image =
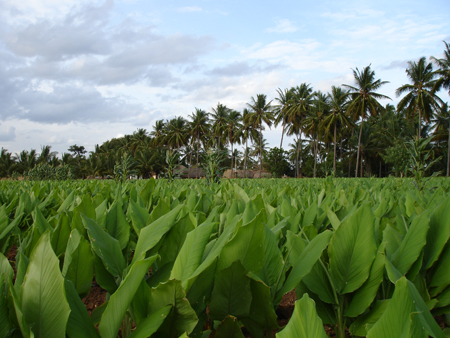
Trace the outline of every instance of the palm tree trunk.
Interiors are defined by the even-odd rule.
[[[359,177],[358,176],[358,168],[360,156],[360,147],[362,135],[363,123],[364,119],[362,118],[360,130],[359,136],[358,147],[357,154],[356,167],[355,178]]]
[[[283,117],[282,136],[281,134],[280,149],[281,151],[282,147],[282,146],[284,134],[285,126],[285,121]]]
[[[261,178],[262,166],[262,122],[261,120],[260,127],[260,155],[259,153],[260,159],[260,165],[259,174],[259,178]]]
[[[449,177],[450,171],[450,123],[449,125],[449,132],[448,147],[448,151],[447,168],[447,175],[445,176]]]
[[[335,174],[336,172],[336,153],[337,149],[336,134],[336,124],[335,122],[334,131],[334,153],[333,170]]]
[[[421,137],[421,110],[419,107],[419,117],[418,132],[418,141]]]
[[[300,136],[298,136],[297,152],[296,157],[296,177],[299,177],[300,176],[299,165],[299,161],[300,145]]]
[[[197,156],[196,160],[197,164],[196,173],[196,177],[198,180],[198,174],[199,168],[198,170],[199,164],[199,135],[197,132]]]
[[[231,140],[231,134],[230,132],[230,137],[231,153],[231,177],[234,178],[233,169],[233,144]]]
[[[299,166],[299,170],[298,174],[301,178],[302,176],[302,144],[301,140],[302,130],[300,127],[299,142],[300,159]]]
[[[314,177],[313,175],[314,179],[316,176],[316,172],[317,156],[317,150],[318,146],[317,141],[317,136],[314,141]]]
[[[247,162],[247,157],[248,141],[248,136],[246,139],[245,151],[244,166],[244,178],[248,177],[246,176]]]

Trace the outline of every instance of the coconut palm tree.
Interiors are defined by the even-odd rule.
[[[243,122],[241,128],[240,134],[242,138],[242,142],[245,142],[244,163],[244,178],[247,178],[246,173],[248,161],[248,142],[249,138],[252,143],[253,143],[259,140],[259,134],[257,130],[258,129],[253,128],[251,118],[250,120],[251,115],[250,111],[246,108],[244,108],[243,111],[242,116],[242,120]]]
[[[302,176],[302,139],[304,119],[307,117],[313,104],[314,96],[313,89],[310,84],[302,83],[301,85],[291,89],[293,96],[293,103],[288,110],[286,119],[289,127],[288,135],[296,134],[298,144],[297,148],[296,167],[296,176]]]
[[[240,131],[242,127],[242,116],[238,111],[232,110],[228,114],[226,122],[226,131],[228,135],[228,140],[230,144],[231,150],[231,170],[233,170],[233,144],[235,143],[239,143],[240,141]]]
[[[227,120],[230,110],[225,105],[218,103],[216,108],[212,108],[213,113],[210,114],[211,118],[213,122],[212,127],[212,137],[217,139],[217,143],[219,148],[221,147],[221,140],[224,140],[226,136],[225,132],[226,128]]]
[[[336,161],[337,139],[337,125],[351,127],[351,121],[346,114],[346,108],[348,104],[349,95],[347,91],[344,90],[340,87],[332,86],[332,91],[328,95],[328,101],[330,112],[323,120],[323,126],[325,129],[325,133],[329,133],[332,126],[334,130],[333,142],[334,146],[333,171],[336,172]]]
[[[162,120],[156,120],[155,125],[154,124],[153,129],[150,133],[150,137],[154,138],[153,139],[153,142],[152,142],[154,146],[162,146],[164,141],[165,135],[166,123]]]
[[[436,140],[443,140],[448,137],[448,142],[447,169],[446,176],[449,177],[450,173],[450,112],[448,107],[448,103],[444,103],[436,113],[435,117],[432,121],[433,123],[432,128],[434,128],[434,134]]]
[[[185,144],[187,140],[189,135],[187,132],[187,126],[188,128],[187,122],[184,118],[179,116],[172,119],[168,121],[166,125],[167,129],[166,144],[171,148],[176,146],[178,153],[181,147]]]
[[[200,140],[204,138],[208,134],[210,127],[208,115],[205,111],[195,107],[195,112],[188,116],[191,120],[189,123],[190,136],[196,140],[197,147],[196,156],[196,162],[198,168],[199,162]]]
[[[305,131],[310,134],[313,138],[314,154],[314,177],[316,177],[317,160],[318,144],[321,134],[323,134],[323,122],[327,115],[329,109],[328,96],[318,91],[315,95],[314,103],[308,116],[305,120]]]
[[[280,149],[282,149],[283,139],[285,133],[285,129],[288,115],[287,113],[290,108],[294,102],[293,100],[294,96],[292,90],[284,89],[284,92],[279,88],[277,89],[278,97],[274,99],[279,103],[274,106],[274,111],[275,119],[274,123],[276,128],[281,122],[282,126],[282,132],[280,144]]]
[[[411,117],[418,113],[418,138],[421,138],[421,128],[422,118],[429,123],[433,116],[435,110],[439,107],[438,102],[441,101],[436,95],[433,89],[436,83],[435,78],[437,74],[433,70],[433,64],[427,62],[425,57],[421,57],[417,63],[413,61],[408,61],[408,67],[406,70],[407,76],[412,84],[407,84],[403,85],[396,90],[396,95],[399,96],[407,92],[407,95],[401,99],[397,106],[399,111],[405,108]]]
[[[375,71],[371,70],[370,65],[364,68],[360,71],[357,67],[355,71],[352,69],[355,81],[355,86],[345,85],[342,86],[349,88],[352,100],[347,108],[347,114],[354,117],[352,118],[356,121],[361,118],[361,123],[358,141],[358,146],[356,164],[355,177],[358,177],[358,167],[360,155],[360,146],[364,121],[368,113],[375,116],[380,109],[383,109],[382,105],[377,101],[380,99],[390,99],[388,96],[374,92],[377,90],[383,85],[389,82],[386,81],[375,80]]]
[[[436,57],[431,57],[431,58],[439,68],[436,72],[439,77],[433,90],[438,91],[442,87],[447,89],[450,96],[450,44],[444,41],[446,48],[444,51],[444,57],[440,59],[434,58]]]
[[[262,126],[264,122],[269,128],[272,124],[273,116],[272,112],[273,108],[271,105],[271,101],[267,102],[267,98],[265,94],[257,94],[256,99],[253,97],[251,97],[251,102],[246,104],[251,110],[248,119],[253,127],[259,129],[260,137],[259,143],[260,145],[259,157],[260,161],[260,165],[259,172],[261,178],[262,166]]]

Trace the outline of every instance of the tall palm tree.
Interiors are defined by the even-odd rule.
[[[142,128],[138,128],[137,131],[133,132],[131,143],[132,156],[134,157],[137,150],[145,146],[149,137],[146,129]]]
[[[439,69],[435,72],[440,76],[436,82],[436,86],[433,91],[436,91],[443,87],[447,89],[450,96],[450,44],[444,41],[446,48],[444,51],[444,57],[440,59],[434,58],[436,57],[431,57],[431,59],[435,62]]]
[[[164,120],[156,120],[155,125],[154,124],[153,129],[150,133],[150,135],[153,139],[153,145],[156,146],[162,146],[165,134],[165,124]]]
[[[314,96],[313,89],[310,84],[302,83],[301,85],[290,89],[293,93],[293,103],[287,111],[287,122],[289,126],[288,135],[296,134],[298,144],[297,148],[296,167],[296,176],[302,176],[302,137],[304,120],[308,115],[313,104]]]
[[[179,116],[172,119],[168,121],[167,126],[167,132],[166,141],[169,147],[176,147],[179,152],[181,147],[185,144],[187,140],[189,135],[187,132],[187,122],[184,118]]]
[[[329,97],[319,91],[315,93],[315,98],[313,106],[308,116],[305,120],[305,131],[309,133],[313,137],[314,155],[314,177],[316,177],[317,161],[318,144],[320,137],[323,132],[323,122],[328,113],[329,107],[328,98]]]
[[[208,115],[205,111],[195,107],[195,112],[188,116],[191,120],[189,124],[190,134],[192,138],[196,140],[197,146],[196,158],[197,168],[199,165],[199,159],[200,141],[204,136],[208,134],[210,126],[209,121]]]
[[[225,105],[218,103],[216,108],[212,108],[213,113],[210,114],[213,122],[212,127],[212,133],[213,137],[217,138],[217,142],[219,149],[221,146],[221,140],[224,140],[225,133],[227,120],[230,109]]]
[[[336,172],[336,161],[337,139],[337,125],[350,127],[351,123],[350,119],[346,115],[346,108],[348,104],[349,95],[347,91],[344,90],[340,87],[332,86],[332,91],[328,95],[328,101],[330,110],[330,114],[324,118],[323,123],[324,128],[325,126],[325,133],[328,133],[333,126],[334,132],[333,140],[334,146],[333,171]]]
[[[232,110],[228,114],[226,122],[226,129],[228,136],[228,140],[230,144],[231,150],[231,170],[233,170],[233,145],[235,142],[239,143],[239,136],[242,125],[241,120],[242,122],[242,117],[240,113],[238,111]]]
[[[360,149],[363,126],[367,113],[375,116],[380,109],[383,109],[382,105],[377,101],[380,99],[390,99],[388,96],[374,92],[377,90],[383,85],[389,82],[386,81],[375,80],[375,71],[371,70],[370,65],[364,68],[360,71],[357,67],[355,71],[352,69],[355,81],[355,86],[343,85],[349,89],[352,100],[347,109],[347,113],[356,121],[361,118],[361,123],[358,141],[358,147],[356,163],[355,177],[358,177],[358,167],[360,155]]]
[[[448,103],[444,103],[440,108],[435,115],[435,119],[432,120],[433,123],[432,128],[434,128],[435,139],[439,140],[443,140],[448,134],[448,142],[447,169],[446,176],[449,177],[450,173],[450,113]]]
[[[288,115],[287,113],[290,108],[294,102],[293,100],[294,96],[292,90],[284,89],[284,92],[279,88],[277,89],[278,97],[274,99],[279,103],[274,106],[275,121],[274,122],[276,128],[281,122],[282,126],[282,132],[280,144],[280,149],[282,149],[283,139],[285,133],[285,129]]]
[[[427,62],[425,57],[421,57],[417,63],[412,61],[408,61],[408,67],[406,70],[407,76],[412,84],[407,84],[403,85],[396,90],[396,95],[399,96],[407,92],[407,95],[398,103],[397,108],[399,111],[406,108],[409,114],[412,116],[418,113],[418,138],[421,138],[421,130],[422,116],[425,121],[429,123],[435,111],[438,107],[438,101],[441,101],[436,95],[433,89],[436,83],[435,78],[437,74],[433,70],[433,64]]]
[[[271,101],[267,102],[267,98],[265,94],[257,94],[256,99],[253,97],[251,97],[251,102],[246,105],[252,110],[248,118],[252,126],[259,129],[260,137],[259,143],[260,145],[259,158],[260,160],[259,177],[261,177],[262,167],[262,133],[263,123],[267,124],[267,126],[271,127],[273,118],[272,111]]]
[[[249,138],[252,143],[257,141],[258,139],[259,141],[259,134],[257,130],[258,129],[253,128],[252,124],[252,120],[250,119],[251,115],[250,111],[246,108],[243,109],[242,117],[242,121],[243,121],[241,129],[240,134],[242,138],[242,142],[245,142],[244,163],[244,178],[248,177],[247,176],[246,173],[248,161],[248,142]]]

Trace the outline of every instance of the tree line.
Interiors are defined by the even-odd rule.
[[[444,58],[430,57],[408,62],[406,72],[409,83],[403,85],[396,90],[396,95],[401,98],[397,106],[380,104],[380,99],[392,99],[380,92],[381,87],[388,82],[377,78],[370,65],[361,69],[353,69],[354,83],[331,88],[330,92],[315,91],[311,84],[303,83],[295,87],[276,90],[277,96],[270,101],[264,93],[252,97],[241,112],[219,103],[208,112],[197,108],[186,118],[178,116],[168,120],[158,120],[149,132],[141,127],[132,134],[106,141],[88,154],[83,146],[72,145],[60,158],[51,150],[51,146],[42,146],[40,154],[34,149],[13,154],[2,147],[0,154],[0,177],[26,176],[35,168],[41,166],[70,168],[71,176],[77,178],[114,176],[120,166],[126,165],[137,176],[144,178],[164,173],[167,166],[167,154],[177,154],[177,164],[189,167],[202,167],[207,153],[213,150],[223,153],[222,167],[245,170],[253,169],[259,171],[268,170],[276,176],[287,175],[297,177],[321,177],[331,175],[352,177],[402,175],[417,169],[417,161],[426,158],[433,166],[422,163],[423,169],[430,175],[434,172],[449,176],[450,139],[449,128],[450,116],[447,104],[436,94],[443,88],[450,93],[450,45],[445,41]],[[269,149],[263,132],[273,126],[281,126],[280,146]],[[294,136],[294,142],[286,146],[283,141],[285,135]]]

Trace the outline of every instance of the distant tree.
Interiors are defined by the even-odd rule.
[[[444,41],[446,48],[444,51],[444,57],[440,59],[434,58],[436,57],[431,57],[431,58],[439,68],[436,73],[439,77],[435,85],[434,91],[438,90],[442,87],[447,89],[450,96],[450,44]]]

